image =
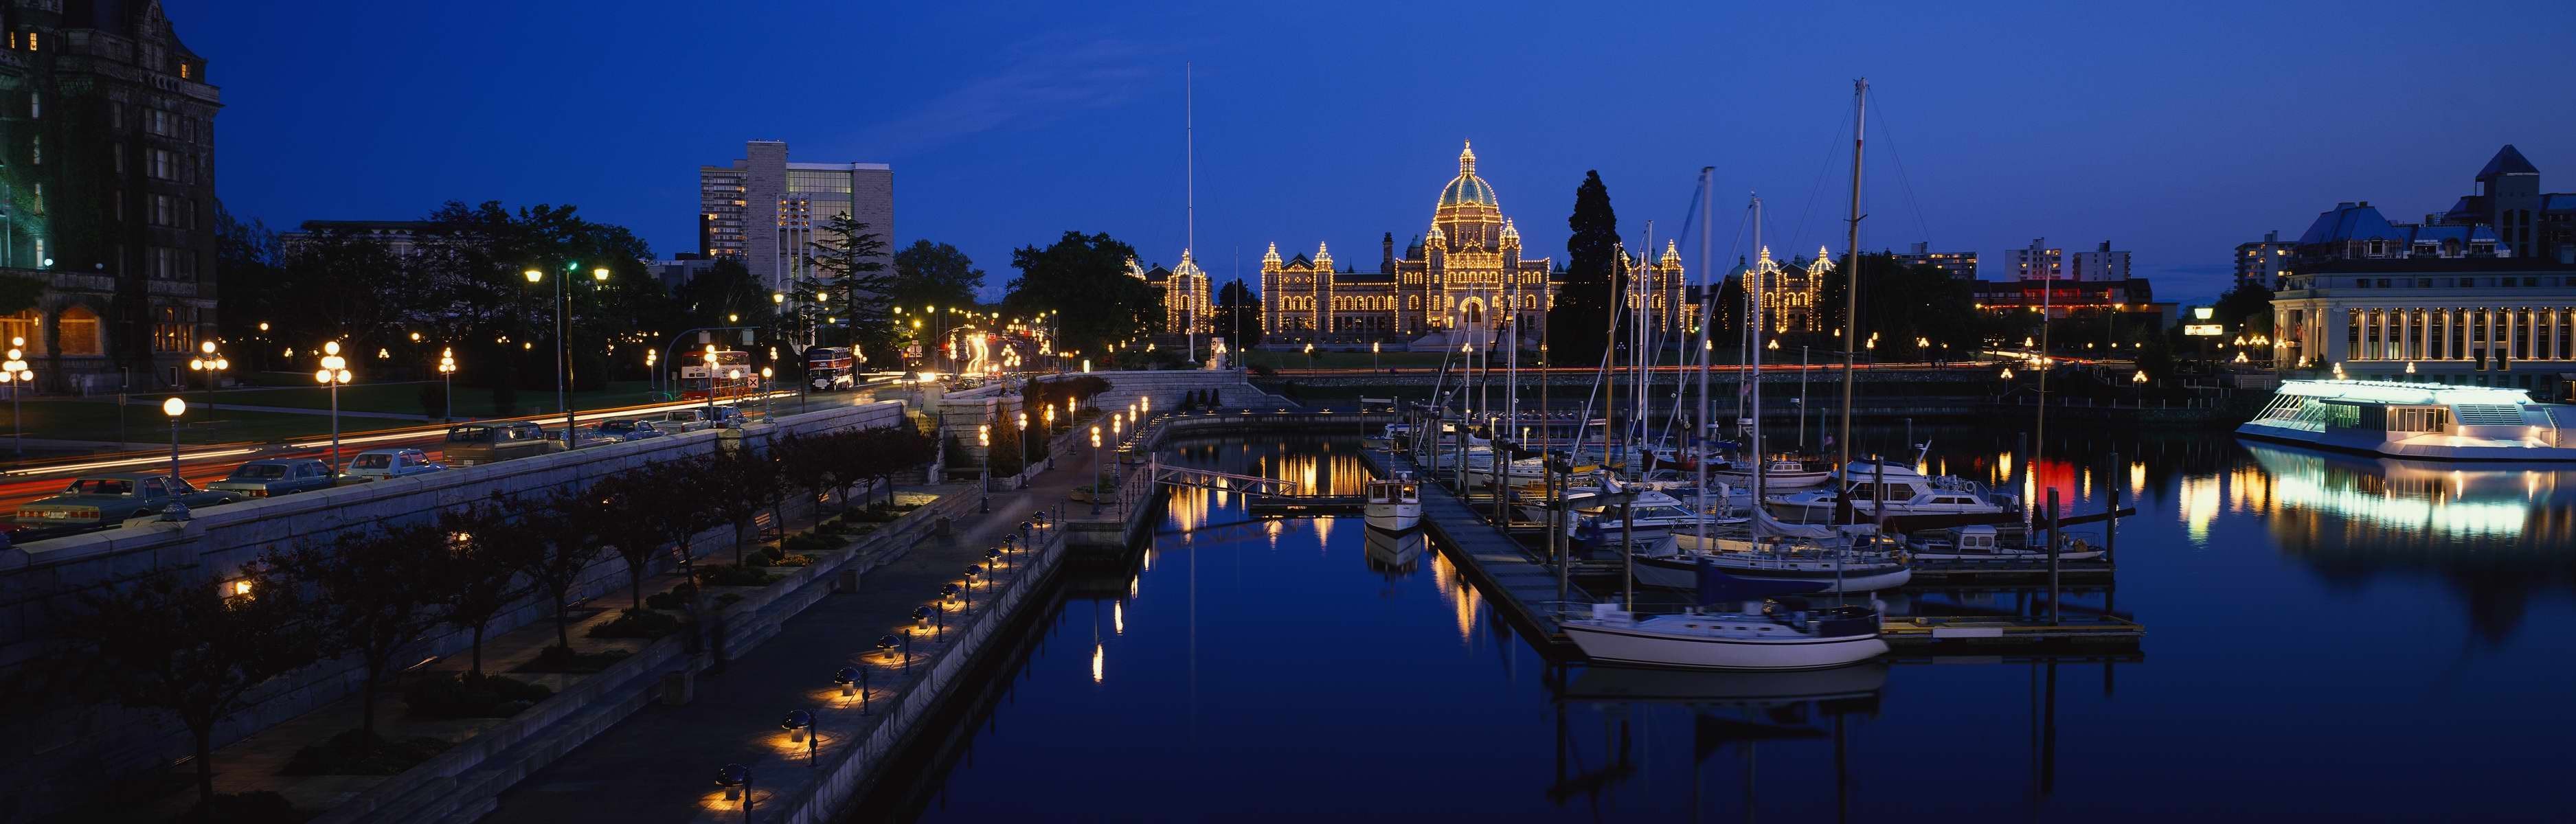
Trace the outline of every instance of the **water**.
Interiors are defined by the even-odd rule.
[[[2114,486],[2142,509],[2120,529],[2118,589],[2067,600],[2134,616],[2150,629],[2142,655],[2123,660],[1905,662],[1818,677],[1698,675],[1669,684],[1621,670],[1550,669],[1435,552],[1396,567],[1373,555],[1356,516],[1240,526],[1239,501],[1201,492],[1177,495],[1165,534],[1129,568],[1077,572],[1027,648],[991,673],[996,695],[902,758],[919,769],[893,778],[866,802],[870,820],[1478,819],[1497,820],[2001,820],[2560,819],[2575,799],[2559,757],[2576,725],[2568,627],[2576,602],[2576,472],[2401,464],[2196,436],[2153,439],[2078,433],[2050,446],[2026,492],[2054,488],[2079,511],[2099,511]],[[1348,441],[1280,445],[1200,444],[1177,451],[1185,463],[1298,479],[1347,493],[1364,477]],[[2015,437],[1938,434],[1928,468],[1983,480],[2021,477]],[[2015,608],[2020,596],[1928,593],[1900,599],[1925,612]],[[1620,702],[1586,697],[1651,687],[1700,699]]]

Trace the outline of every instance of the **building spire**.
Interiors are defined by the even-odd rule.
[[[1460,174],[1474,174],[1476,158],[1472,148],[1472,141],[1465,141],[1463,150],[1459,158]]]

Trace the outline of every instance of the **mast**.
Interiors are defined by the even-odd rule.
[[[1850,434],[1854,380],[1853,366],[1857,336],[1856,298],[1860,285],[1858,234],[1862,217],[1859,211],[1862,180],[1862,150],[1865,125],[1865,109],[1868,86],[1866,78],[1855,80],[1855,111],[1845,271],[1845,327],[1843,331],[1843,378],[1836,471],[1847,471],[1850,461]],[[1848,495],[1838,496],[1841,507],[1848,507]]]
[[[1748,328],[1756,331],[1754,345],[1748,346],[1748,418],[1751,422],[1747,454],[1750,465],[1751,507],[1754,511],[1747,523],[1754,548],[1758,550],[1761,529],[1764,477],[1766,469],[1760,434],[1760,375],[1762,347],[1759,343],[1759,329],[1763,328],[1761,291],[1764,275],[1758,268],[1751,271],[1746,279],[1748,292]],[[1761,248],[1762,202],[1757,195],[1752,197],[1753,231],[1757,249]]]
[[[1194,77],[1193,64],[1185,61],[1185,255],[1194,248],[1195,207],[1194,202]],[[1188,292],[1184,295],[1186,340],[1185,363],[1195,363],[1196,308],[1201,299],[1201,289],[1205,279],[1202,274],[1199,284],[1185,283],[1180,285]]]
[[[1708,393],[1708,371],[1711,351],[1709,337],[1716,291],[1710,284],[1710,234],[1713,166],[1703,166],[1700,186],[1703,202],[1700,210],[1702,220],[1699,253],[1702,293],[1699,329],[1699,367],[1697,371],[1698,398],[1690,436],[1683,441],[1695,450],[1694,480],[1698,495],[1695,511],[1696,537],[1703,552],[1707,549],[1708,476],[1707,469],[1710,451],[1706,446],[1710,408]]]
[[[1648,394],[1651,387],[1651,372],[1656,354],[1647,350],[1649,340],[1646,321],[1646,295],[1654,274],[1650,263],[1632,267],[1629,282],[1630,291],[1631,339],[1635,412],[1628,425],[1636,430],[1631,452],[1640,452],[1646,445],[1646,422],[1650,416],[1651,401]],[[1638,257],[1640,261],[1651,261],[1654,221],[1646,220],[1644,252]],[[1632,478],[1643,477],[1642,462],[1631,461]],[[1644,278],[1637,276],[1642,270]]]

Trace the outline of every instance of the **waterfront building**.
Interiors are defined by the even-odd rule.
[[[1786,263],[1775,260],[1766,246],[1759,249],[1756,259],[1750,264],[1741,263],[1728,276],[1750,286],[1754,277],[1760,278],[1763,318],[1774,333],[1804,333],[1825,331],[1827,313],[1819,310],[1825,276],[1836,267],[1822,245],[1815,259],[1797,257]]]
[[[2102,241],[2094,251],[2080,251],[2065,256],[2067,279],[2077,281],[2125,281],[2131,278],[2130,260],[2131,252],[2122,250],[2113,250],[2109,241]]]
[[[2576,264],[2550,260],[2486,256],[2441,258],[2334,259],[2288,276],[2274,300],[2274,368],[2363,378],[2521,388],[2545,398],[2566,398],[2570,376],[2576,376]]]
[[[1564,277],[1548,257],[1526,258],[1517,225],[1503,214],[1495,189],[1476,172],[1477,157],[1469,144],[1458,157],[1458,171],[1437,197],[1430,227],[1398,252],[1392,232],[1381,237],[1381,259],[1374,273],[1338,268],[1327,243],[1319,243],[1315,252],[1282,258],[1274,241],[1263,255],[1261,278],[1262,321],[1265,338],[1275,343],[1407,341],[1425,348],[1448,348],[1451,332],[1474,338],[1507,323],[1520,330],[1519,345],[1536,346],[1538,327]],[[1685,273],[1676,247],[1670,241],[1659,257],[1632,255],[1627,265],[1650,276],[1648,306],[1652,322],[1666,329],[1680,328],[1688,316],[1682,302]]]
[[[2236,248],[2234,259],[2235,279],[2237,283],[2254,282],[2273,289],[2279,288],[2280,278],[2289,271],[2290,255],[2295,243],[2280,241],[2278,230],[2267,232],[2262,240],[2240,244]]]
[[[1958,280],[1971,281],[1977,280],[1978,253],[1973,251],[1955,252],[1934,252],[1928,250],[1928,243],[1918,242],[1911,244],[1909,251],[1894,255],[1898,260],[1907,266],[1926,265],[1938,266]]]
[[[1992,313],[2039,312],[2045,309],[2050,319],[2058,319],[2107,311],[2117,313],[2151,312],[2169,320],[2176,305],[2155,302],[2150,281],[2141,277],[2112,281],[2089,281],[2032,279],[2015,281],[1979,281],[1972,285],[1976,309]]]
[[[1192,250],[1184,249],[1176,266],[1167,268],[1158,263],[1149,268],[1141,267],[1131,256],[1126,262],[1129,275],[1161,289],[1165,316],[1164,331],[1169,334],[1212,333],[1216,327],[1207,274],[1195,261]]]
[[[765,288],[783,292],[788,281],[808,276],[806,256],[817,233],[836,216],[846,212],[886,242],[879,261],[891,271],[895,237],[891,166],[880,163],[817,163],[788,161],[788,145],[782,141],[752,141],[746,144],[745,157],[725,166],[701,166],[700,254],[709,259],[729,257],[740,259]]]
[[[2062,277],[2063,249],[2045,246],[2045,238],[2035,238],[2028,247],[2006,251],[2006,263],[2010,280],[2054,280]]]
[[[216,321],[214,121],[222,106],[219,90],[208,83],[208,63],[181,42],[157,2],[13,2],[0,7],[0,168],[0,273],[32,279],[43,285],[35,307],[0,319],[0,337],[19,337],[39,387],[49,391],[97,391],[177,385],[196,378],[184,369],[199,340],[212,337]]]

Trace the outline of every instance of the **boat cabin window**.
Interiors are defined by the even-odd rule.
[[[2443,432],[2449,429],[2449,409],[2445,407],[2393,408],[2389,414],[2389,431],[2414,432]]]

